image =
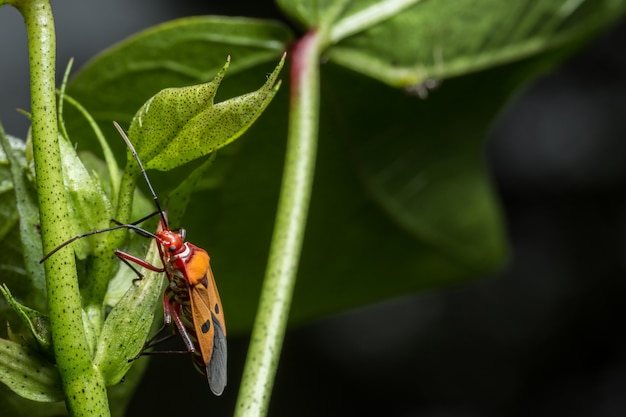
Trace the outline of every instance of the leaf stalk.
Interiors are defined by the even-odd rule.
[[[291,70],[291,99],[286,156],[280,195],[268,262],[263,286],[235,411],[237,417],[265,416],[267,412],[285,332],[295,284],[313,183],[318,136],[319,102],[319,57],[322,43],[320,33],[312,30],[294,45]]]

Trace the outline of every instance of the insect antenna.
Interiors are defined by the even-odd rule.
[[[154,212],[133,223],[125,224],[120,223],[113,219],[110,220],[118,225],[102,229],[101,229],[85,233],[75,236],[56,247],[42,258],[38,263],[42,263],[64,247],[75,241],[89,236],[121,229],[133,230],[141,236],[152,238],[156,238],[156,235],[144,229],[137,225],[138,224],[159,213],[160,212]]]
[[[134,147],[128,138],[124,131],[117,122],[113,121],[114,125],[130,150],[138,164],[138,165],[147,184],[153,199],[155,205],[163,223],[166,229],[169,229],[169,225],[167,219],[158,199],[157,195],[148,177],[145,169]]]

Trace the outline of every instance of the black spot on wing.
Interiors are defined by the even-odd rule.
[[[201,326],[201,330],[203,334],[205,334],[209,332],[211,328],[211,324],[210,320],[206,320]]]
[[[219,304],[216,303],[214,306],[214,310],[216,314],[220,314],[220,311]]]
[[[210,360],[206,367],[206,372],[209,385],[212,392],[218,396],[222,394],[227,382],[227,344],[225,335],[220,323],[212,313],[212,319],[214,327],[214,342],[212,355]]]

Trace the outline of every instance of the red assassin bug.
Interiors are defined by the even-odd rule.
[[[121,127],[114,121],[116,128],[126,143],[137,162],[152,195],[157,211],[133,223],[123,224],[113,220],[118,225],[75,236],[54,249],[43,258],[42,262],[67,245],[78,239],[96,234],[124,228],[134,231],[142,236],[156,239],[160,256],[163,266],[159,267],[151,264],[145,260],[119,250],[115,250],[115,255],[131,268],[141,280],[143,276],[132,264],[138,265],[153,272],[166,272],[169,283],[163,296],[164,314],[164,324],[169,325],[173,321],[186,346],[188,352],[192,354],[193,362],[198,371],[207,376],[210,388],[215,395],[221,395],[227,383],[226,366],[227,356],[226,329],[221,301],[210,265],[210,257],[206,251],[184,240],[186,233],[184,229],[170,230],[167,218],[138,155],[132,144]],[[161,216],[156,235],[136,225],[155,215]],[[144,349],[153,345],[149,341]]]

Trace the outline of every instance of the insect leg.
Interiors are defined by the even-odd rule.
[[[184,324],[181,319],[179,313],[179,306],[175,304],[171,310],[171,315],[177,328],[180,335],[187,348],[189,353],[195,352],[196,350],[189,334],[186,329]]]
[[[155,266],[144,260],[140,258],[135,256],[119,250],[115,250],[114,254],[127,265],[130,269],[134,271],[137,276],[137,278],[133,280],[133,284],[137,281],[142,280],[144,276],[133,264],[138,265],[147,269],[151,271],[158,272],[164,272],[166,268]]]

